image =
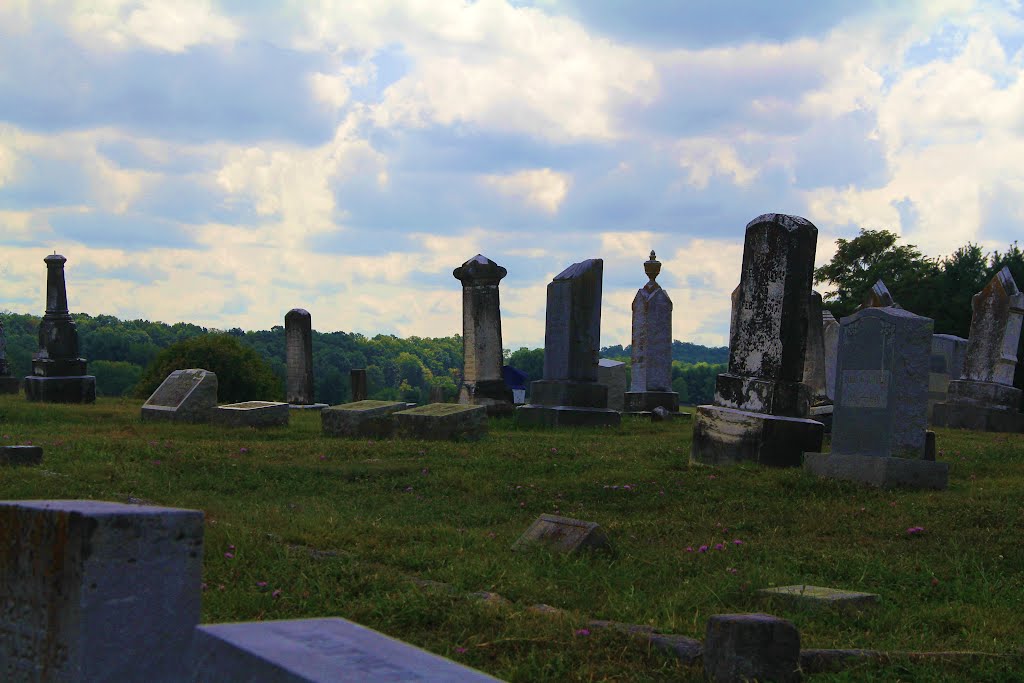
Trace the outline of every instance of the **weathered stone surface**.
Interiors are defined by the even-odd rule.
[[[506,276],[507,270],[479,253],[453,271],[454,277],[461,281],[463,290],[463,340],[464,360],[463,377],[459,392],[459,403],[469,405],[485,405],[490,415],[508,412],[512,409],[513,397],[510,389],[505,385],[502,374],[503,358],[499,286],[500,280]]]
[[[672,318],[673,304],[667,293],[655,280],[661,269],[661,263],[656,260],[655,252],[651,251],[649,260],[643,264],[649,280],[636,294],[632,303],[631,392],[644,392],[648,391],[671,392],[672,338]]]
[[[931,416],[935,405],[946,400],[948,391],[949,383],[962,377],[963,370],[968,340],[954,335],[942,334],[933,334],[930,360],[928,397],[929,403],[928,415]]]
[[[205,625],[197,628],[190,656],[188,681],[271,681],[285,683],[334,683],[342,681],[358,681],[368,683],[391,683],[399,681],[421,681],[425,683],[494,682],[498,679],[341,618],[310,619]]]
[[[824,320],[822,310],[822,297],[818,292],[812,291],[808,303],[808,317],[807,338],[803,377],[802,382],[808,386],[812,405],[820,405],[830,401],[827,390],[825,350],[824,341]]]
[[[617,427],[621,424],[621,412],[610,409],[557,405],[526,404],[516,408],[515,417],[516,426],[535,427]]]
[[[598,382],[582,382],[562,380],[540,380],[531,382],[531,404],[543,406],[568,406],[586,408],[606,408],[608,401],[608,386]]]
[[[597,378],[598,351],[600,343],[601,303],[602,293],[603,259],[589,259],[570,266],[554,278],[547,288],[547,298],[543,380],[567,380],[581,382],[595,382]]]
[[[211,420],[212,412],[217,404],[217,394],[218,386],[216,374],[203,369],[185,369],[172,371],[141,407],[141,420],[148,421],[204,422]]]
[[[694,424],[691,462],[708,465],[729,465],[744,461],[753,461],[767,466],[800,467],[804,452],[821,450],[824,430],[822,423],[811,419],[768,415],[722,407],[705,405],[697,407]]]
[[[37,465],[41,463],[43,454],[43,450],[41,446],[24,445],[0,446],[0,466],[24,466]]]
[[[990,382],[1012,386],[1017,360],[1016,356],[1024,311],[1024,294],[1019,291],[1008,268],[1004,267],[992,279],[984,289],[972,298],[972,319],[962,379],[980,382]]]
[[[549,514],[541,514],[512,546],[512,550],[520,550],[534,546],[541,546],[555,552],[568,554],[586,550],[605,550],[610,548],[607,536],[597,523]]]
[[[894,300],[885,283],[880,278],[872,287],[867,294],[864,300],[857,310],[858,311],[871,308],[901,307]]]
[[[933,320],[894,307],[864,308],[841,321],[835,408],[833,418],[832,452],[868,456],[921,458],[924,452],[927,415],[927,387]]]
[[[0,675],[7,681],[119,681],[178,682],[185,679],[184,659],[200,616],[203,515],[198,511],[91,501],[62,500],[58,501],[0,501],[0,525],[4,540],[0,547]]]
[[[823,310],[822,317],[824,354],[825,364],[826,396],[832,402],[835,398],[835,376],[837,361],[839,324],[829,310]]]
[[[834,411],[834,405],[829,404],[812,407],[808,418],[821,422],[824,427],[824,433],[827,435],[831,434],[832,426],[832,422]]]
[[[784,683],[802,680],[799,668],[800,650],[800,638],[798,630],[791,622],[771,615],[754,613],[714,615],[708,620],[703,656],[705,676],[712,681],[724,683],[735,683],[748,680],[769,681]]]
[[[394,434],[395,424],[391,414],[407,409],[406,402],[363,400],[326,408],[320,413],[323,433],[329,436],[352,437],[366,437],[383,438]]]
[[[368,392],[367,375],[365,369],[351,369],[350,374],[352,403],[364,401],[368,399]]]
[[[212,415],[213,421],[218,424],[231,427],[262,427],[289,426],[289,404],[283,402],[249,401],[238,403],[221,405],[214,408]]]
[[[478,440],[487,433],[486,407],[482,406],[438,403],[396,412],[392,416],[396,423],[397,435],[405,438],[429,440]]]
[[[840,454],[834,453],[805,453],[804,470],[813,475],[824,478],[862,483],[885,489],[900,488],[945,490],[948,485],[948,463],[902,457],[877,457],[852,454]]]
[[[933,405],[932,426],[981,431],[1011,433],[1024,431],[1024,415],[1014,410],[1009,410],[1004,407],[997,407],[947,401]],[[1020,397],[1019,390],[1015,390],[1017,394],[1016,401],[1019,405]],[[993,385],[998,387],[1013,389],[1002,385]]]
[[[847,610],[860,610],[878,604],[879,598],[878,594],[852,591],[808,585],[792,585],[762,589],[758,591],[758,595],[769,599],[782,601],[801,606],[820,607]]]
[[[677,392],[664,392],[646,391],[644,392],[626,392],[625,397],[625,413],[650,412],[660,408],[670,413],[679,413],[679,396]]]
[[[606,407],[613,410],[622,411],[624,407],[626,388],[626,366],[624,362],[617,361],[610,359],[599,359],[598,365],[597,384],[607,386],[607,403]]]
[[[651,633],[648,637],[648,642],[654,647],[675,656],[685,666],[692,666],[701,662],[703,657],[703,643],[697,639],[679,635]]]
[[[285,316],[286,368],[286,401],[291,404],[306,405],[314,403],[314,382],[312,356],[312,329],[310,312],[297,308],[289,311]]]

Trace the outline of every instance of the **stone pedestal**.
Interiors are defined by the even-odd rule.
[[[967,380],[958,380],[949,382],[946,402],[934,404],[931,421],[934,426],[996,432],[1017,432],[1024,431],[1024,416],[1018,412],[1021,400],[1022,391],[1012,386],[991,382],[982,382]]]
[[[438,403],[395,412],[392,416],[395,422],[397,435],[404,438],[428,440],[443,440],[474,441],[483,437],[487,433],[486,407],[455,404]]]
[[[391,414],[409,408],[405,402],[365,400],[331,407],[321,411],[322,431],[327,436],[384,438],[392,435],[395,427]]]
[[[507,270],[479,253],[453,271],[453,276],[463,284],[463,349],[464,353],[463,376],[458,402],[467,405],[484,405],[489,414],[506,414],[512,412],[514,405],[512,391],[505,385],[502,372],[503,360],[499,287],[500,280],[507,275]]]
[[[800,467],[804,451],[820,451],[825,427],[819,422],[811,419],[769,415],[715,406],[706,405],[697,407],[694,420],[691,462],[708,465],[727,465],[749,460],[766,466]]]
[[[16,377],[11,377],[7,368],[7,363],[5,359],[0,359],[0,368],[3,368],[0,372],[0,394],[16,394],[20,391],[21,379]]]
[[[677,392],[671,391],[650,391],[634,392],[626,392],[624,410],[626,412],[649,412],[660,406],[671,412],[679,412],[679,396]]]
[[[803,469],[810,474],[824,478],[861,483],[884,489],[900,488],[945,490],[948,485],[948,463],[919,459],[896,457],[882,457],[853,454],[821,453],[806,453]]]
[[[621,424],[621,413],[614,410],[602,408],[592,408],[560,405],[556,406],[548,406],[533,404],[527,404],[516,408],[515,421],[517,426],[536,427],[616,427]]]

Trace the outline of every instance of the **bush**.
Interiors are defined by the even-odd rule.
[[[268,363],[253,349],[243,344],[235,337],[224,334],[207,334],[176,343],[161,351],[146,369],[136,388],[136,397],[147,398],[171,372],[178,369],[201,368],[214,372],[218,379],[218,400],[223,403],[228,403],[252,400],[283,400],[283,388],[281,382],[273,373]]]

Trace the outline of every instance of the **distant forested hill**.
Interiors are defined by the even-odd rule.
[[[672,346],[672,360],[690,364],[702,363],[715,364],[728,364],[728,347],[710,347],[674,340]],[[631,345],[616,345],[602,348],[600,352],[601,357],[607,358],[624,359],[631,357]]]

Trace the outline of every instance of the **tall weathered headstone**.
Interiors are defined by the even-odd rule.
[[[831,402],[835,400],[835,374],[836,370],[838,346],[839,324],[831,312],[825,309],[822,314],[823,341],[825,365],[826,395]]]
[[[650,411],[659,406],[671,411],[678,411],[679,402],[678,393],[672,390],[672,318],[673,304],[667,292],[655,281],[661,269],[661,263],[656,260],[655,252],[651,251],[649,260],[644,263],[644,268],[649,280],[636,294],[632,303],[632,341],[631,386],[625,397],[625,411],[630,412]]]
[[[809,320],[807,328],[807,338],[803,377],[803,382],[810,388],[812,406],[825,404],[830,402],[827,392],[827,374],[825,356],[824,331],[824,321],[822,309],[822,298],[819,292],[812,291],[809,299],[808,308]]]
[[[365,369],[353,369],[350,371],[351,391],[351,403],[367,400],[368,396],[368,392],[367,373]]]
[[[463,300],[463,339],[464,361],[463,377],[458,399],[461,404],[486,406],[488,414],[510,413],[514,407],[512,392],[505,384],[502,373],[503,359],[499,288],[500,280],[507,275],[507,270],[479,253],[453,271],[454,277],[462,282]]]
[[[1024,294],[1019,291],[1008,268],[1004,267],[992,279],[984,289],[972,298],[972,317],[962,379],[951,381],[948,387],[947,400],[934,406],[933,425],[1001,432],[1021,431],[1024,427],[1024,421],[1018,412],[1022,391],[1013,386],[1024,307]]]
[[[314,404],[314,382],[312,360],[312,337],[311,316],[309,312],[303,309],[296,308],[289,310],[285,317],[286,365],[286,401],[291,405],[301,406]]]
[[[39,327],[38,336],[39,347],[32,361],[32,375],[25,377],[25,388],[26,398],[31,401],[70,403],[94,403],[96,395],[95,377],[86,375],[87,360],[80,357],[76,325],[69,312],[64,272],[65,256],[54,254],[44,258],[47,269],[47,285],[46,310]]]
[[[830,454],[808,453],[804,467],[813,473],[831,478],[862,482],[884,487],[946,488],[948,464],[934,462],[926,429],[928,373],[933,325],[932,320],[892,306],[864,308],[841,321],[835,407]]]
[[[547,300],[543,379],[531,383],[531,403],[516,409],[516,423],[531,425],[619,425],[621,417],[618,411],[608,409],[607,387],[597,381],[600,334],[603,263],[602,259],[590,259],[570,266],[554,278],[547,288]]]
[[[714,465],[749,460],[773,466],[800,466],[803,452],[820,450],[824,425],[808,418],[810,391],[802,382],[807,338],[808,310],[817,234],[817,228],[804,218],[780,214],[763,214],[746,225],[741,281],[734,299],[728,372],[717,377],[714,405],[699,406],[695,415],[691,461]]]
[[[929,419],[931,419],[935,405],[947,400],[949,382],[962,378],[967,348],[968,340],[958,336],[946,334],[934,334],[932,338],[932,344],[929,373]]]
[[[9,365],[6,355],[6,339],[3,321],[0,319],[0,394],[14,394],[18,393],[20,385],[20,379],[11,376]]]

